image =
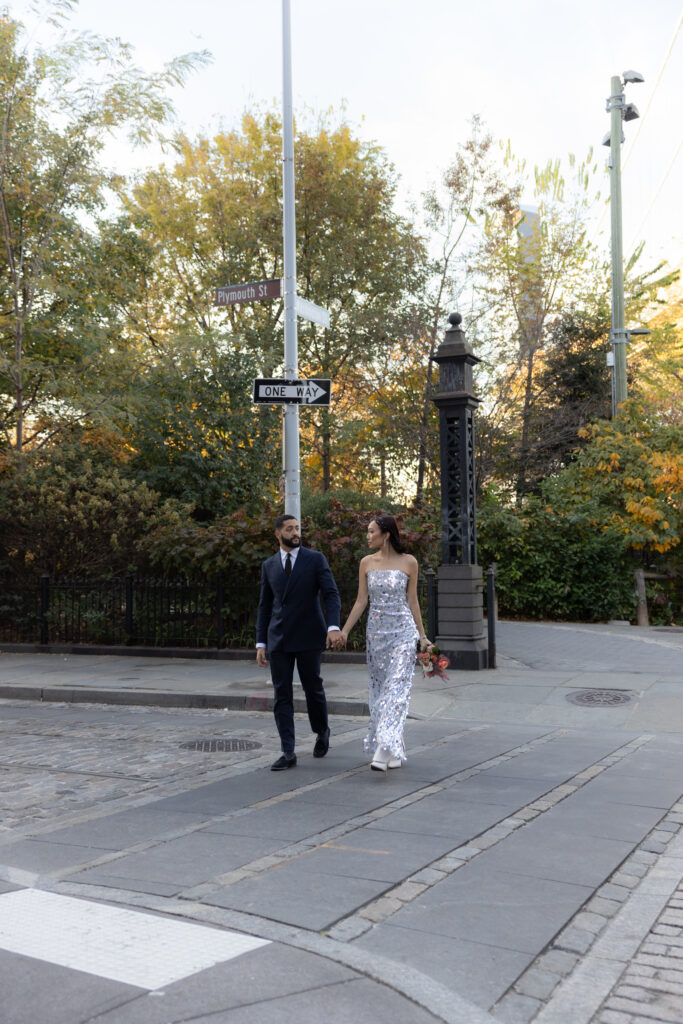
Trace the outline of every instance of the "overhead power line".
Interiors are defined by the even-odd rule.
[[[682,9],[658,73],[644,113],[639,119],[638,124],[622,163],[622,173],[631,155],[643,124],[651,108],[653,100],[683,24],[683,9]],[[659,195],[680,151],[680,146],[674,155],[673,159],[659,185],[638,228],[638,234],[647,219],[655,202]],[[594,236],[597,241],[609,207],[609,198],[605,203],[597,225],[594,231]]]
[[[649,216],[671,172],[683,146],[683,138],[682,138],[661,180],[633,237],[633,244],[630,248],[630,258],[638,245],[641,231]]]
[[[622,173],[625,168],[629,160],[643,124],[646,119],[655,95],[672,52],[682,25],[683,25],[683,8],[675,28],[670,42],[656,79],[648,102],[644,112],[640,118],[635,132],[631,139],[628,151],[625,155],[622,164]]]

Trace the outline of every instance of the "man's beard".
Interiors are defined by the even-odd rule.
[[[281,542],[283,546],[291,548],[295,548],[299,547],[301,542],[299,538],[286,538],[282,537]]]

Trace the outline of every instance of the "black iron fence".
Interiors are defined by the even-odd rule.
[[[143,577],[132,574],[108,579],[68,578],[56,579],[47,575],[23,581],[0,581],[0,643],[91,645],[129,645],[153,647],[253,648],[261,572],[239,570],[233,574],[200,579]],[[435,574],[428,569],[420,578],[419,592],[424,622],[430,637],[435,632],[436,598]],[[356,597],[357,575],[337,579],[344,617]],[[361,621],[353,631],[351,648],[362,649],[364,645],[364,625]]]

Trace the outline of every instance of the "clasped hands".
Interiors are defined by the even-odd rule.
[[[331,630],[327,635],[326,647],[335,650],[340,650],[346,646],[347,640],[347,636],[343,631],[335,630]]]

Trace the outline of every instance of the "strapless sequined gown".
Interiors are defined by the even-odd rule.
[[[369,684],[370,727],[364,742],[365,751],[373,755],[379,746],[388,749],[392,756],[405,760],[403,733],[416,661],[416,645],[419,635],[407,599],[408,575],[400,570],[370,570],[366,573],[370,606],[367,623],[366,643]]]

